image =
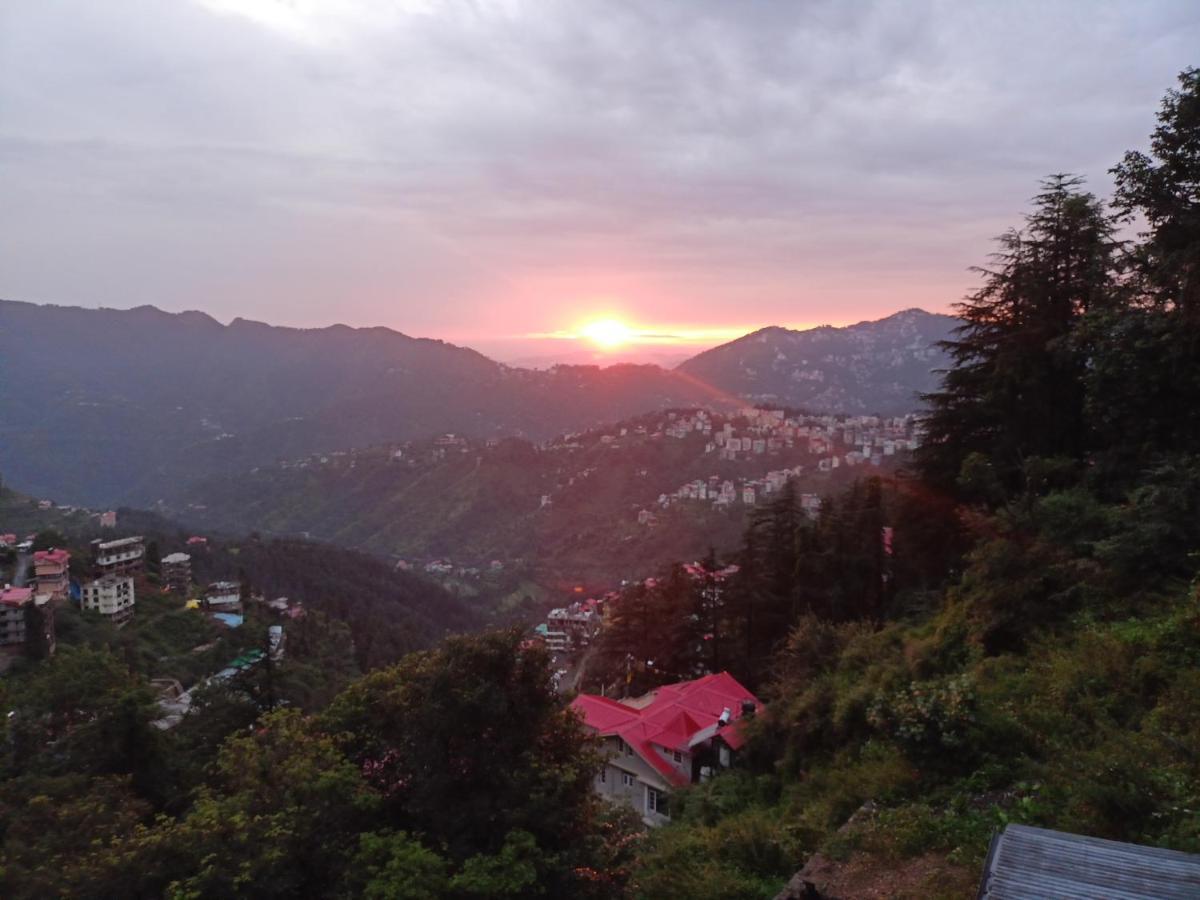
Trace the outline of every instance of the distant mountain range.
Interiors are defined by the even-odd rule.
[[[888,413],[913,411],[918,406],[917,393],[930,391],[938,384],[935,370],[945,367],[948,359],[937,343],[946,339],[959,320],[910,308],[878,321],[868,321],[841,328],[826,326],[800,331],[770,326],[697,355],[678,366],[676,371],[754,402],[778,404],[812,410],[852,413]]]
[[[226,326],[200,312],[166,313],[148,305],[129,310],[89,309],[0,301],[0,476],[33,495],[92,505],[124,503],[146,505],[198,478],[244,470],[279,458],[454,432],[477,438],[512,435],[541,439],[663,408],[769,400],[812,409],[900,412],[915,408],[915,393],[932,385],[929,369],[942,365],[942,355],[929,344],[945,335],[954,320],[913,310],[873,323],[800,332],[769,328],[701,354],[671,371],[648,365],[566,366],[534,371],[502,365],[472,350],[383,328],[286,329],[238,318]]]

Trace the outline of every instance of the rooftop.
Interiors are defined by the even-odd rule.
[[[603,736],[616,735],[636,750],[645,761],[672,783],[682,786],[690,780],[673,767],[654,749],[654,745],[669,750],[688,751],[699,742],[694,738],[704,732],[704,739],[718,736],[736,750],[744,741],[739,724],[743,701],[752,702],[757,710],[761,705],[755,696],[725,671],[690,681],[664,686],[642,697],[622,702],[594,695],[581,694],[570,705],[583,715],[585,723]],[[721,725],[720,718],[726,710],[730,713],[728,722]]]
[[[1103,897],[1109,900],[1143,900],[1149,898],[1176,900],[1200,897],[1200,855],[1130,844],[1022,825],[1009,825],[993,839],[978,896],[979,900],[1048,900],[1052,898],[1082,898]]]
[[[0,590],[0,603],[6,606],[14,607],[18,607],[23,605],[31,600],[33,596],[33,592],[31,588],[15,587],[8,586]]]
[[[97,540],[92,543],[97,550],[106,551],[132,546],[143,542],[143,536],[131,536],[127,537],[106,541]]]

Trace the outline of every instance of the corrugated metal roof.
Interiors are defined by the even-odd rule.
[[[1156,900],[1197,900],[1200,896],[1200,856],[1174,851],[1076,835],[1023,825],[1010,825],[993,839],[978,896],[979,900]]]

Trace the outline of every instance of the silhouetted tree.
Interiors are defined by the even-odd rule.
[[[1085,445],[1083,378],[1087,361],[1070,338],[1080,317],[1091,309],[1104,307],[1113,295],[1116,246],[1113,220],[1092,194],[1080,191],[1081,178],[1058,174],[1046,179],[1022,230],[1001,236],[993,267],[980,269],[985,284],[956,307],[964,322],[943,346],[953,359],[953,367],[943,373],[942,389],[924,396],[931,409],[926,419],[927,438],[918,455],[919,469],[932,486],[956,490],[964,463],[972,453],[981,453],[992,464],[998,484],[1009,494],[1021,489],[1024,461],[1031,456],[1080,458]]]

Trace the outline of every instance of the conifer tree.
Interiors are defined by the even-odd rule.
[[[1133,265],[1126,286],[1128,301],[1119,308],[1089,314],[1084,335],[1088,347],[1087,408],[1095,444],[1095,468],[1101,488],[1115,498],[1145,472],[1159,466],[1167,453],[1192,452],[1200,441],[1200,150],[1200,68],[1190,68],[1179,75],[1180,89],[1167,92],[1151,140],[1151,155],[1131,151],[1112,171],[1117,185],[1114,206],[1126,219],[1144,222],[1149,227],[1131,254]]]
[[[1200,325],[1200,68],[1188,68],[1179,75],[1179,89],[1168,91],[1158,113],[1158,125],[1151,137],[1151,155],[1133,151],[1126,153],[1123,161],[1111,170],[1116,182],[1115,207],[1130,218],[1139,214],[1150,228],[1136,254],[1149,287],[1149,296],[1158,304],[1178,311],[1182,319],[1194,328]]]
[[[923,475],[938,488],[955,491],[964,462],[975,452],[990,461],[1000,485],[1010,494],[1022,489],[1025,461],[1032,456],[1079,458],[1085,445],[1083,379],[1086,361],[1070,337],[1081,315],[1108,303],[1113,293],[1116,246],[1113,219],[1093,195],[1080,190],[1081,178],[1059,174],[1046,179],[1023,228],[1002,235],[991,268],[980,268],[984,286],[956,306],[963,323],[943,346],[952,357],[954,367],[944,372],[941,390],[924,396],[931,408],[926,420],[927,438],[917,459]]]

